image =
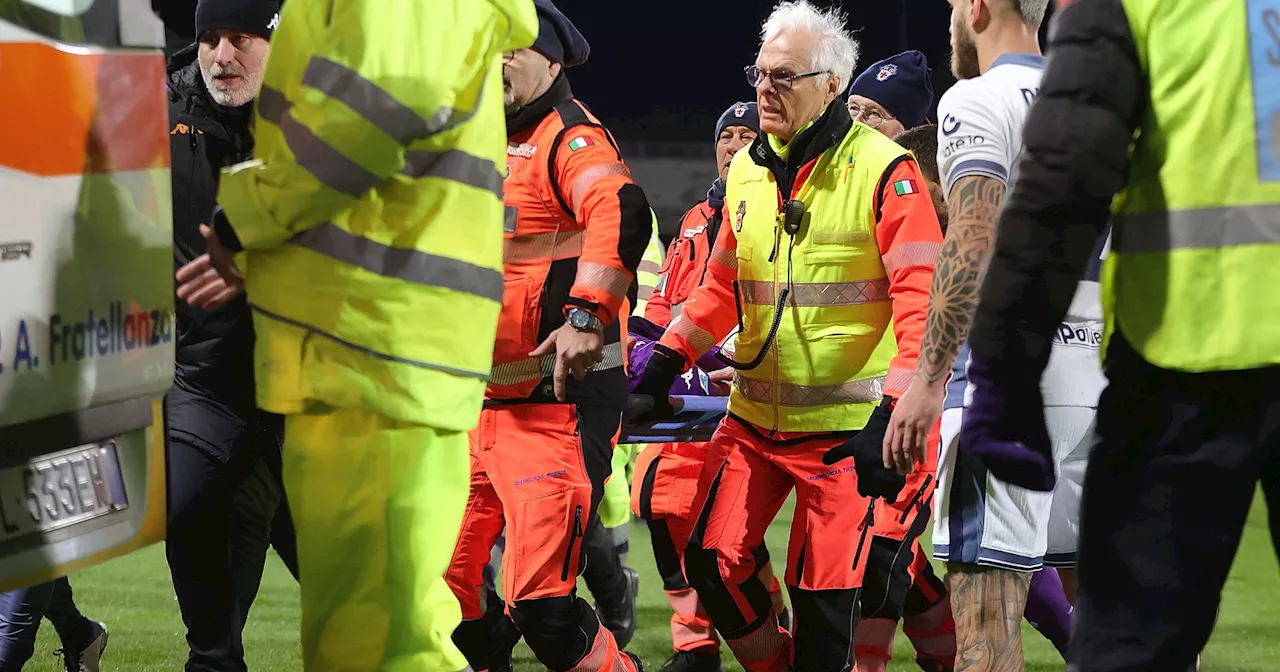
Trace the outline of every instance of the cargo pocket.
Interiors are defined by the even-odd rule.
[[[678,457],[674,459],[666,459],[659,469],[656,480],[657,490],[662,493],[661,513],[667,516],[684,519],[692,515],[699,479],[704,465],[700,462]],[[657,504],[655,504],[655,513],[659,513]]]
[[[504,281],[503,309],[500,315],[494,350],[494,360],[502,362],[517,361],[528,357],[528,353],[537,346],[537,333],[540,314],[538,302],[540,298],[539,288],[541,284],[535,277],[523,276]]]
[[[518,515],[513,536],[508,536],[508,546],[515,545],[515,573],[511,601],[566,596],[575,584],[580,567],[581,543],[589,517],[590,491],[572,487],[519,502],[517,506]]]

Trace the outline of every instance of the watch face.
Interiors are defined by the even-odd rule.
[[[585,311],[579,310],[572,310],[569,315],[570,324],[576,328],[583,328],[587,326],[590,316]]]

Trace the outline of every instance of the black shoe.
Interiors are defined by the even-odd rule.
[[[632,661],[637,672],[645,672],[645,668],[641,660],[637,654],[625,651],[620,651],[621,655],[627,656]]]
[[[100,661],[106,648],[109,634],[105,624],[88,618],[89,629],[88,641],[83,643],[80,648],[68,650],[65,646],[53,654],[62,658],[63,665],[68,672],[98,672],[100,668]]]
[[[665,663],[659,672],[722,672],[721,663],[719,651],[679,651]]]
[[[639,586],[639,575],[637,571],[629,567],[622,567],[627,586],[621,600],[618,604],[608,605],[596,603],[595,607],[600,623],[613,634],[619,650],[625,648],[636,632],[638,617],[638,608],[637,601]]]

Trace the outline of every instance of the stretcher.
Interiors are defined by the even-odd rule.
[[[675,417],[646,421],[638,421],[634,418],[652,409],[653,399],[646,395],[630,395],[626,406],[619,443],[632,444],[686,442],[699,442],[708,441],[727,412],[728,396],[673,396],[669,399],[676,412]]]

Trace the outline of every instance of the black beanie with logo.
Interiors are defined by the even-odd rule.
[[[281,0],[199,0],[195,15],[196,39],[211,30],[232,30],[259,36],[268,40],[279,23]]]

